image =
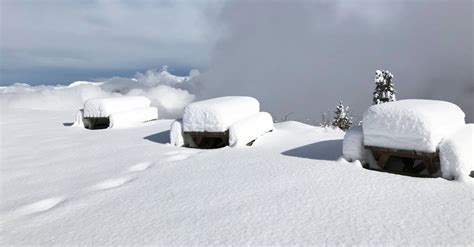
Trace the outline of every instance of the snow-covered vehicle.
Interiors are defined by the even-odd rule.
[[[270,114],[265,112],[260,112],[260,104],[255,98],[242,96],[226,96],[192,103],[185,107],[183,118],[175,121],[171,124],[170,139],[172,145],[181,146],[205,148],[216,148],[226,146],[236,146],[251,145],[260,136],[273,130],[273,120]]]
[[[99,98],[88,99],[84,103],[84,108],[78,111],[74,125],[84,127],[90,129],[98,129],[124,127],[139,123],[150,121],[158,119],[158,109],[150,106],[151,102],[148,98],[141,96],[123,96],[121,97]]]
[[[445,151],[442,147],[444,140],[448,140],[453,133],[465,127],[465,114],[457,105],[448,102],[432,100],[417,100],[413,99],[385,103],[371,106],[364,114],[362,128],[352,128],[346,135],[343,148],[345,158],[351,160],[364,160],[377,166],[383,170],[389,162],[389,159],[396,159],[403,164],[403,172],[416,173],[420,172],[426,168],[427,172],[431,175],[436,175],[441,167],[442,177],[448,177],[446,168],[448,162],[439,157],[446,157]]]

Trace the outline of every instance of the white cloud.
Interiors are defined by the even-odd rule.
[[[78,81],[66,86],[51,86],[45,85],[35,86],[31,86],[27,84],[16,84],[9,86],[0,87],[0,105],[5,108],[10,109],[27,109],[57,111],[69,111],[72,113],[83,107],[84,101],[90,98],[105,97],[110,97],[124,95],[140,95],[148,97],[152,102],[152,106],[156,106],[159,110],[160,118],[175,118],[180,117],[185,106],[195,100],[195,95],[188,89],[183,89],[178,86],[185,87],[187,82],[193,75],[186,77],[180,77],[172,75],[165,71],[150,70],[143,74],[139,74],[134,78],[123,78],[117,77],[111,78],[98,82]]]

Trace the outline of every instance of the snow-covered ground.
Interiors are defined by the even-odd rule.
[[[74,112],[63,112],[1,109],[1,245],[40,244],[71,245],[75,244],[98,245],[164,244],[185,246],[192,245],[275,245],[320,245],[324,244],[399,245],[468,245],[473,243],[474,184],[467,182],[450,181],[440,178],[418,178],[371,171],[341,160],[343,132],[314,127],[295,122],[277,123],[274,131],[261,137],[250,147],[203,150],[175,147],[168,144],[171,120],[161,120],[145,123],[138,127],[126,129],[89,130],[68,126],[74,120]]]

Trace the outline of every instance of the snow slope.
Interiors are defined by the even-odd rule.
[[[1,245],[118,245],[145,244],[185,246],[194,245],[332,245],[340,244],[379,245],[467,245],[473,242],[473,184],[449,181],[441,178],[435,179],[409,177],[371,171],[341,160],[343,133],[293,122],[276,123],[274,131],[261,137],[250,147],[203,150],[182,148],[168,145],[170,120],[158,120],[128,129],[90,130],[66,126],[75,118],[73,112],[56,112],[17,110],[12,111],[3,109],[1,113],[1,226]]]

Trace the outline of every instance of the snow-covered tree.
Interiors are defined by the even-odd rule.
[[[373,94],[373,105],[392,101],[396,101],[396,92],[394,89],[394,85],[392,82],[393,75],[387,70],[377,70],[375,73],[375,80],[376,86],[375,90]]]
[[[335,115],[332,124],[335,127],[337,127],[344,131],[348,130],[351,127],[352,123],[352,118],[350,114],[349,106],[344,106],[342,102],[343,101],[340,101],[336,108]]]

